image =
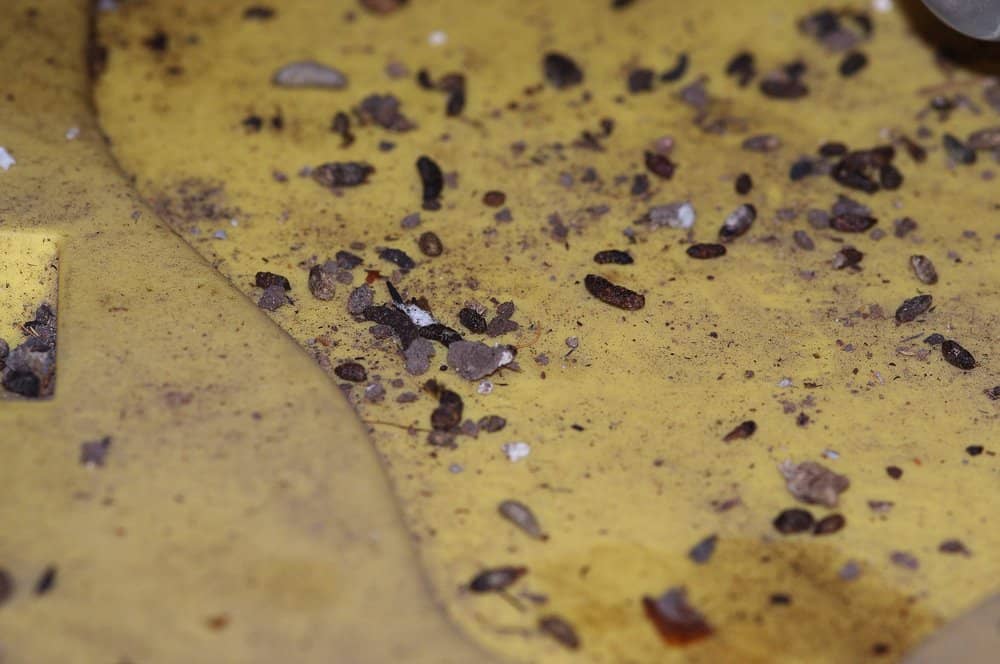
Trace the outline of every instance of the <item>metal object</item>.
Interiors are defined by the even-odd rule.
[[[924,4],[940,19],[954,29],[966,35],[983,40],[1000,41],[1000,0],[923,0]]]

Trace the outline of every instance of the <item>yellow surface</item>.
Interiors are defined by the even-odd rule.
[[[126,3],[98,17],[99,41],[108,47],[108,67],[96,85],[97,112],[114,156],[145,200],[235,287],[254,299],[253,274],[266,269],[289,277],[295,302],[271,317],[326,368],[357,356],[389,391],[382,403],[363,401],[363,383],[348,393],[385,463],[436,597],[475,642],[514,660],[554,662],[753,661],[858,662],[886,643],[892,661],[943,623],[996,591],[1000,576],[996,444],[998,405],[982,392],[1000,382],[994,356],[1000,309],[996,255],[996,184],[980,177],[990,162],[947,170],[934,117],[927,163],[897,157],[907,183],[867,199],[889,238],[848,238],[866,254],[860,274],[829,269],[838,234],[812,231],[817,251],[802,253],[790,241],[809,207],[828,208],[839,190],[828,177],[788,183],[790,162],[831,138],[868,148],[890,127],[915,135],[916,116],[937,89],[980,97],[982,67],[945,76],[901,9],[876,15],[870,67],[849,81],[835,74],[838,60],[796,32],[795,20],[818,3],[638,3],[614,14],[605,3],[416,1],[398,13],[373,17],[353,3],[282,2],[272,22],[242,21],[243,2]],[[6,195],[1,228],[65,235],[60,250],[60,350],[55,401],[0,409],[6,437],[0,487],[18,499],[0,502],[0,562],[24,581],[14,602],[0,608],[0,636],[11,661],[60,661],[68,652],[156,661],[268,661],[294,647],[304,660],[353,661],[330,653],[350,635],[359,649],[408,643],[407,657],[367,650],[374,661],[486,661],[454,639],[426,598],[374,463],[332,384],[283,336],[154,221],[114,171],[84,101],[82,14],[50,3],[32,20],[14,11],[3,63],[22,68],[3,109],[4,139],[19,164],[0,176]],[[458,450],[433,449],[424,442],[433,398],[400,406],[394,398],[427,379],[408,376],[393,341],[378,342],[345,312],[346,285],[327,303],[310,297],[302,261],[322,259],[359,241],[367,267],[389,272],[374,247],[401,247],[422,263],[397,283],[407,296],[426,296],[437,316],[450,325],[466,300],[516,302],[520,372],[504,371],[487,396],[451,372],[430,372],[463,397],[468,418],[498,413],[509,420],[503,432],[459,439]],[[778,536],[770,519],[794,503],[775,466],[786,458],[821,461],[852,480],[840,503],[848,527],[826,538]],[[699,213],[693,238],[711,242],[723,217],[739,203],[730,180],[744,169],[754,176],[758,221],[722,260],[698,262],[685,257],[681,230],[641,231],[629,247],[621,233],[651,205],[689,198]],[[687,83],[707,73],[714,115],[741,118],[747,130],[705,135],[669,85],[643,96],[625,95],[624,73],[636,63],[666,70],[680,50],[692,54]],[[682,649],[664,646],[642,613],[640,599],[680,584],[717,630],[713,637]],[[762,73],[801,56],[812,94],[800,103],[768,100],[721,75],[729,57],[752,48]],[[346,150],[329,130],[330,118],[373,92],[393,92],[419,128],[401,135],[368,126]],[[678,173],[643,202],[614,179],[642,171],[642,150],[664,133],[674,136]],[[308,57],[335,65],[351,78],[345,90],[285,90],[269,85],[275,68]],[[399,220],[420,208],[414,159],[428,153],[459,179],[417,229],[402,230]],[[298,173],[303,166],[353,158],[376,166],[371,183],[335,197]],[[554,48],[582,63],[593,100],[581,103],[581,90],[525,92],[541,81],[540,56]],[[980,361],[972,372],[897,352],[933,331],[959,339]],[[511,591],[521,604],[461,590],[474,572],[499,564],[526,565],[530,571]],[[642,291],[647,305],[639,312],[616,311],[590,297],[579,282],[591,271]],[[445,118],[444,96],[417,88],[412,72],[467,75],[470,101],[462,118]],[[917,324],[851,315],[876,304],[890,314],[905,297],[931,291],[937,308]],[[496,505],[509,497],[530,504],[551,538],[533,541],[496,515]],[[538,617],[553,611],[575,624],[584,645],[573,654],[534,630]],[[89,472],[76,464],[77,443],[107,434],[115,436],[108,467]],[[582,130],[596,131],[603,116],[617,123],[601,154],[569,147]],[[919,251],[935,260],[942,280],[928,290],[911,277],[906,259]],[[61,562],[58,590],[36,600],[24,589],[47,562]],[[944,127],[959,136],[998,121],[986,107],[979,116],[958,109]],[[182,215],[184,196],[205,191],[224,214],[210,220]],[[505,190],[514,221],[498,225],[480,199],[489,188]],[[762,156],[738,149],[746,135],[780,133],[782,150]],[[248,135],[239,122],[250,112],[269,118],[280,108],[286,127]],[[595,266],[590,257],[605,248],[628,248],[637,259],[633,266]],[[420,257],[415,238],[428,228],[440,234],[447,251],[436,260]],[[720,535],[715,557],[698,567],[685,554],[710,532]],[[724,445],[720,437],[745,418],[759,424],[751,439]],[[550,239],[546,218],[556,211],[572,229],[567,246]],[[907,214],[921,225],[906,241],[891,236],[891,220]],[[512,465],[499,446],[519,439],[532,445],[530,457]],[[142,42],[160,28],[171,38],[166,53],[152,53]],[[974,555],[945,557],[936,547],[959,537]],[[917,571],[890,564],[892,550],[918,557]],[[198,395],[180,410],[164,403],[171,390]],[[848,561],[857,561],[862,577],[848,584],[836,573]],[[411,76],[394,81],[384,73],[392,60],[406,64]],[[221,633],[205,628],[208,617],[232,616]],[[870,511],[869,500],[893,501],[887,515]],[[712,504],[738,497],[742,504],[720,514]],[[598,169],[600,184],[579,182],[586,167]],[[776,219],[783,206],[801,210],[794,222]],[[791,606],[770,606],[774,592],[792,596]],[[83,129],[75,143],[62,137],[72,123]],[[378,527],[378,549],[358,539]],[[578,180],[570,191],[558,184],[562,171]],[[886,477],[887,464],[905,470],[899,482]],[[447,33],[444,46],[427,42],[435,29]],[[969,458],[969,444],[985,444],[988,453]],[[597,219],[585,211],[596,204],[611,210]],[[388,154],[375,149],[381,139],[398,143]]]

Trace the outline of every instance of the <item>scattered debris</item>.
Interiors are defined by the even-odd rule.
[[[714,553],[718,539],[717,535],[713,534],[700,541],[689,551],[688,556],[691,560],[697,564],[703,564],[709,561]]]
[[[498,511],[503,517],[511,522],[532,538],[540,540],[548,540],[549,536],[543,531],[537,519],[531,509],[525,504],[513,499],[501,501],[498,507]]]
[[[913,555],[907,552],[901,551],[893,551],[890,555],[890,562],[898,566],[911,570],[917,570],[919,567],[919,560]]]
[[[726,248],[723,244],[705,243],[697,243],[690,246],[686,251],[687,255],[696,259],[712,259],[724,256],[727,252]]]
[[[501,446],[503,452],[511,462],[516,462],[528,456],[531,450],[530,445],[521,441],[516,441],[518,442],[506,443]]]
[[[967,557],[971,557],[972,553],[962,541],[958,539],[948,539],[941,542],[938,548],[939,552],[947,554],[959,554]]]
[[[372,122],[383,128],[392,132],[401,133],[415,129],[417,125],[401,112],[401,103],[398,98],[390,94],[371,94],[363,99],[358,108],[358,114],[363,122]]]
[[[814,524],[814,519],[811,513],[806,510],[797,508],[783,510],[772,522],[775,529],[780,533],[785,535],[802,533],[813,530]]]
[[[515,353],[512,347],[504,345],[499,345],[491,347],[482,342],[466,341],[462,340],[448,345],[447,364],[462,377],[468,380],[478,380],[492,374],[498,369],[513,362]]]
[[[944,340],[941,345],[942,354],[944,358],[949,364],[966,371],[973,369],[976,365],[976,361],[973,355],[956,341],[950,340]]]
[[[685,645],[705,638],[713,634],[714,630],[703,615],[687,601],[686,590],[683,586],[669,589],[659,597],[644,596],[642,602],[646,616],[653,624],[667,645]]]
[[[542,632],[550,636],[567,648],[571,650],[578,650],[581,644],[581,641],[576,631],[568,621],[558,615],[550,614],[539,618],[538,625],[538,629]]]
[[[930,309],[933,303],[933,297],[929,294],[922,294],[906,300],[896,309],[895,318],[897,324],[912,322],[925,313]]]
[[[106,457],[112,442],[111,436],[105,436],[98,440],[83,442],[80,446],[80,464],[87,466],[104,467]]]
[[[367,371],[360,363],[349,361],[337,365],[334,369],[335,375],[344,380],[360,383],[367,380]]]
[[[316,88],[339,89],[346,87],[348,83],[347,77],[337,69],[310,60],[289,63],[276,71],[272,78],[272,82],[279,87],[302,88]]]
[[[527,573],[527,568],[522,566],[504,566],[485,570],[477,574],[468,584],[468,590],[477,593],[482,593],[503,591]]]
[[[719,238],[721,242],[729,242],[745,234],[750,228],[756,218],[757,214],[756,208],[751,204],[742,204],[726,217],[719,231]]]
[[[664,226],[684,230],[692,228],[696,219],[695,210],[689,202],[684,201],[657,206],[650,208],[646,215],[638,223],[647,223],[650,229],[655,229]]]
[[[565,55],[557,52],[550,52],[543,57],[543,69],[546,80],[554,87],[558,89],[565,89],[576,85],[582,82],[584,77],[583,71],[572,59]]]
[[[440,197],[444,187],[444,176],[438,164],[428,156],[420,156],[415,164],[421,180],[423,206],[424,210],[436,210],[440,208]]]
[[[913,271],[918,280],[925,284],[930,285],[937,283],[938,279],[938,275],[935,267],[931,260],[925,256],[921,255],[912,255],[910,258],[910,264]]]
[[[288,303],[289,301],[285,288],[279,284],[274,284],[265,288],[257,302],[259,307],[268,311],[274,311]]]
[[[54,588],[57,578],[57,569],[53,564],[44,569],[35,586],[35,593],[38,595],[44,595]]]
[[[376,171],[372,166],[365,162],[329,162],[320,165],[313,169],[311,173],[313,179],[322,186],[332,189],[338,189],[344,187],[352,187],[367,183],[368,176]]]
[[[751,437],[756,432],[757,426],[753,420],[748,420],[741,423],[723,437],[723,442],[731,442],[735,440],[744,439]]]
[[[810,504],[819,504],[828,507],[836,507],[838,500],[838,496],[849,488],[850,482],[846,476],[840,475],[818,463],[809,461],[796,464],[790,460],[785,460],[778,466],[779,470],[786,480],[789,492],[797,499]]]
[[[319,300],[327,301],[332,299],[335,294],[335,289],[336,279],[333,273],[329,272],[320,265],[314,265],[310,270],[308,276],[308,287],[312,295]]]
[[[840,514],[831,514],[819,520],[815,525],[813,531],[814,535],[826,535],[835,533],[842,529],[846,523],[845,517]]]

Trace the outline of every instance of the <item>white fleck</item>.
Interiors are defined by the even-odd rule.
[[[428,37],[428,43],[432,46],[441,46],[445,44],[448,40],[448,36],[444,31],[440,30],[434,30]]]
[[[510,443],[505,443],[501,448],[503,452],[511,462],[516,462],[528,456],[531,450],[530,445],[522,441],[518,441]]]
[[[696,213],[690,202],[684,201],[651,207],[648,213],[650,227],[655,229],[664,226],[679,229],[690,229],[696,221]]]
[[[839,458],[840,454],[833,450],[827,448],[823,450],[822,455],[825,459],[835,460]]]
[[[17,164],[15,160],[4,147],[0,147],[0,167],[5,171],[9,170],[12,165]]]
[[[579,344],[579,340],[577,336],[568,337],[565,341],[565,343],[570,349],[574,349],[578,348]]]
[[[792,386],[793,382],[791,378],[783,377],[776,385],[783,388]]]
[[[498,368],[510,364],[514,359],[514,355],[510,348],[505,346],[501,348],[498,346],[494,349],[500,348],[500,352],[499,357],[497,364]]]
[[[234,218],[230,218],[230,225],[233,227],[237,227],[239,224],[238,219]]]
[[[887,13],[893,10],[893,0],[872,0],[871,5],[874,11],[881,13]]]
[[[222,240],[227,239],[227,234],[225,230],[218,230],[213,233],[213,237],[216,239]]]
[[[396,307],[405,313],[416,326],[422,327],[433,324],[437,322],[431,314],[416,304],[396,304]]]
[[[454,474],[462,473],[463,468],[460,464],[454,463],[449,466],[449,471]]]
[[[68,128],[65,134],[66,140],[74,140],[79,136],[80,132],[79,128],[75,126]]]
[[[490,394],[493,390],[494,386],[492,382],[487,380],[484,380],[478,385],[477,390],[478,394],[486,395]]]
[[[677,213],[678,219],[680,223],[680,228],[685,229],[691,228],[694,224],[696,217],[693,206],[690,203],[686,202],[678,208]]]

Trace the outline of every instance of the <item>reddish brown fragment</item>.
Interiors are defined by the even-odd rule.
[[[666,155],[656,153],[647,150],[644,157],[645,165],[648,170],[661,178],[669,180],[673,176],[676,166]]]
[[[833,216],[830,221],[830,226],[835,230],[842,232],[856,233],[865,231],[869,229],[877,223],[877,219],[873,217],[865,215],[848,213],[844,213]]]
[[[737,426],[726,435],[723,439],[724,442],[730,442],[736,440],[749,438],[751,436],[755,433],[757,426],[755,422],[751,420],[747,420]]]
[[[831,514],[818,521],[815,525],[813,531],[814,535],[827,535],[837,532],[843,528],[846,523],[845,517],[840,514]]]
[[[696,259],[713,259],[726,255],[726,248],[723,244],[709,243],[698,243],[690,246],[686,251],[687,255]]]
[[[654,625],[666,644],[681,646],[701,640],[713,634],[714,630],[703,615],[688,603],[684,586],[669,589],[659,597],[644,596],[642,600],[645,614]]]
[[[860,263],[864,256],[864,254],[853,246],[845,245],[834,256],[832,263],[833,269],[842,269],[855,266]]]
[[[627,310],[637,310],[643,308],[645,304],[644,296],[629,289],[612,283],[606,279],[597,275],[590,274],[585,277],[585,287],[591,295],[605,303]]]

